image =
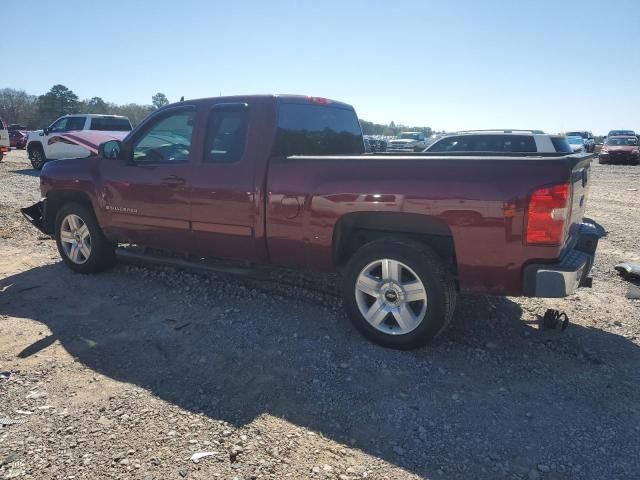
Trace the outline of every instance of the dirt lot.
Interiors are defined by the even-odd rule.
[[[11,372],[0,378],[0,424],[16,419],[25,423],[0,426],[0,478],[74,479],[173,479],[328,478],[565,479],[640,478],[640,301],[625,298],[629,284],[618,277],[611,267],[619,261],[640,261],[640,168],[594,165],[588,213],[610,232],[601,244],[592,288],[566,300],[462,298],[451,328],[429,348],[411,352],[388,351],[365,341],[349,324],[335,298],[302,287],[280,286],[221,275],[200,275],[163,268],[145,268],[121,265],[99,276],[76,276],[61,264],[53,242],[35,231],[16,210],[39,198],[37,173],[30,169],[23,152],[11,152],[0,165],[0,371]],[[549,306],[567,311],[572,323],[565,332],[540,330],[537,318]],[[332,279],[290,274],[300,283],[321,283],[330,290]],[[196,463],[190,459],[195,452],[216,452]]]

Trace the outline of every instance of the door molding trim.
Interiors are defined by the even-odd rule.
[[[189,230],[190,226],[189,221],[183,220],[163,218],[123,214],[124,213],[111,212],[112,218],[112,222],[115,224],[124,224],[131,225],[148,226],[162,228],[170,228],[184,230]]]
[[[192,222],[192,230],[194,231],[229,235],[242,236],[246,237],[249,236],[253,236],[253,229],[249,226],[234,225],[199,222]]]

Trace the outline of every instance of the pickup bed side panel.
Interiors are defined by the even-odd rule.
[[[355,212],[404,212],[432,217],[447,224],[453,236],[460,288],[464,292],[503,295],[520,295],[522,268],[527,261],[549,262],[559,257],[562,246],[526,246],[523,241],[524,219],[529,195],[538,187],[569,181],[570,167],[557,159],[453,158],[402,159],[364,156],[360,158],[316,158],[312,157],[272,158],[269,170],[267,208],[267,231],[270,259],[273,263],[322,270],[335,269],[332,249],[334,226],[343,215]]]

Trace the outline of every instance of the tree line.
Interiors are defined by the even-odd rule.
[[[47,93],[38,96],[29,94],[24,90],[9,88],[0,89],[0,118],[4,119],[6,123],[23,125],[30,130],[40,129],[49,125],[57,118],[63,115],[80,113],[121,115],[128,117],[134,126],[141,122],[146,116],[154,110],[170,103],[165,94],[159,92],[151,97],[151,104],[139,104],[133,103],[121,105],[106,101],[98,96],[82,100],[69,88],[60,84],[56,84]],[[396,125],[393,121],[386,125],[360,120],[364,135],[377,135],[396,136],[399,132],[408,130],[424,132],[427,136],[433,132],[430,127],[410,127],[402,125]]]
[[[392,120],[388,125],[378,124],[361,119],[360,121],[363,132],[366,135],[373,135],[396,136],[401,132],[405,131],[420,132],[424,132],[426,136],[430,136],[434,131],[429,127],[412,127],[400,124],[396,124]]]
[[[38,96],[29,94],[25,91],[11,88],[0,89],[0,116],[6,123],[23,125],[30,130],[42,128],[48,126],[57,118],[63,115],[82,113],[122,115],[128,117],[134,126],[154,110],[170,103],[165,94],[159,92],[151,97],[151,104],[143,105],[133,103],[121,105],[106,101],[102,98],[97,96],[88,99],[80,100],[77,94],[64,85],[56,84],[47,93]]]

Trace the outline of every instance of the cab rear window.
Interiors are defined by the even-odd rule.
[[[292,155],[321,155],[358,154],[364,152],[364,145],[360,123],[354,110],[350,108],[312,104],[282,103],[279,108],[278,123],[278,129],[276,137],[275,153],[287,156]]]

